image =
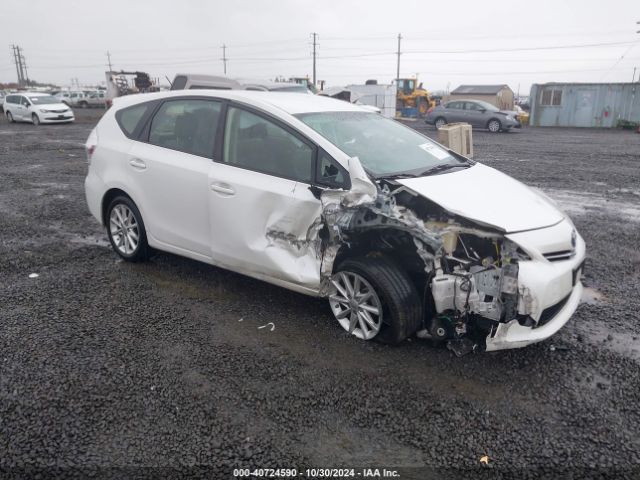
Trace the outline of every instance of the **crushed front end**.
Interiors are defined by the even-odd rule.
[[[377,195],[371,195],[371,201],[352,203],[344,202],[327,202],[324,219],[331,233],[323,268],[324,275],[330,275],[332,263],[339,261],[341,255],[357,252],[371,252],[392,257],[410,273],[418,291],[423,293],[423,324],[416,336],[444,342],[458,355],[479,351],[487,351],[521,347],[548,338],[566,323],[577,307],[582,289],[580,278],[585,258],[585,245],[569,220],[565,219],[553,226],[512,234],[494,226],[471,220],[452,213],[406,187],[387,181],[377,183]]]

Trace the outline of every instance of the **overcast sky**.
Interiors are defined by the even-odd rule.
[[[442,2],[423,0],[383,1],[321,0],[207,0],[0,0],[0,42],[6,53],[0,56],[0,82],[17,81],[10,44],[22,46],[30,79],[67,85],[76,77],[82,85],[103,82],[109,50],[114,69],[141,70],[163,79],[179,72],[223,74],[222,45],[227,44],[228,76],[266,78],[312,75],[311,32],[318,32],[317,78],[331,85],[362,83],[372,77],[385,84],[395,78],[397,35],[402,33],[401,77],[417,76],[429,90],[452,89],[462,83],[481,84],[508,83],[514,91],[527,94],[531,84],[553,81],[630,82],[634,66],[640,67],[640,24],[640,0],[573,0],[499,1],[458,0]]]

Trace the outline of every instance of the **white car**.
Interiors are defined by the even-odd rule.
[[[8,121],[12,123],[20,121],[33,123],[34,125],[38,125],[42,123],[66,123],[75,121],[74,114],[70,107],[62,103],[56,98],[47,94],[26,92],[18,94],[10,94],[5,97],[3,107],[4,113]]]
[[[105,226],[114,251],[127,261],[142,261],[154,248],[195,259],[310,295],[327,298],[338,324],[359,339],[397,343],[413,335],[445,341],[455,353],[521,347],[550,337],[567,322],[579,304],[582,288],[580,279],[585,257],[585,244],[572,223],[547,197],[494,169],[455,154],[412,129],[350,103],[324,97],[286,93],[199,90],[137,95],[119,98],[90,134],[86,146],[89,168],[84,187],[90,212]]]

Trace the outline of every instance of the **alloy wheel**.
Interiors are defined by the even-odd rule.
[[[335,290],[329,297],[330,305],[335,317],[343,328],[350,333],[363,340],[369,340],[373,338],[379,333],[382,326],[382,306],[379,298],[371,284],[363,277],[353,272],[341,271],[332,277],[331,282]]]
[[[114,244],[121,254],[128,255],[133,255],[138,247],[140,234],[138,223],[134,214],[129,207],[123,204],[119,203],[112,208],[110,215],[110,225],[109,230]]]
[[[488,128],[490,132],[496,133],[500,130],[501,126],[500,122],[497,120],[491,120],[488,125]]]

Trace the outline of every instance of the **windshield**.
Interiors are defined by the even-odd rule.
[[[466,164],[428,138],[394,120],[387,119],[377,113],[361,112],[322,112],[295,115],[301,120],[351,157],[358,157],[364,168],[376,177],[380,177],[405,173],[410,174],[419,174],[435,166],[444,164],[459,165]]]
[[[60,103],[60,100],[52,96],[48,95],[41,95],[39,96],[30,96],[28,97],[31,102],[36,105],[52,104],[56,104]]]

